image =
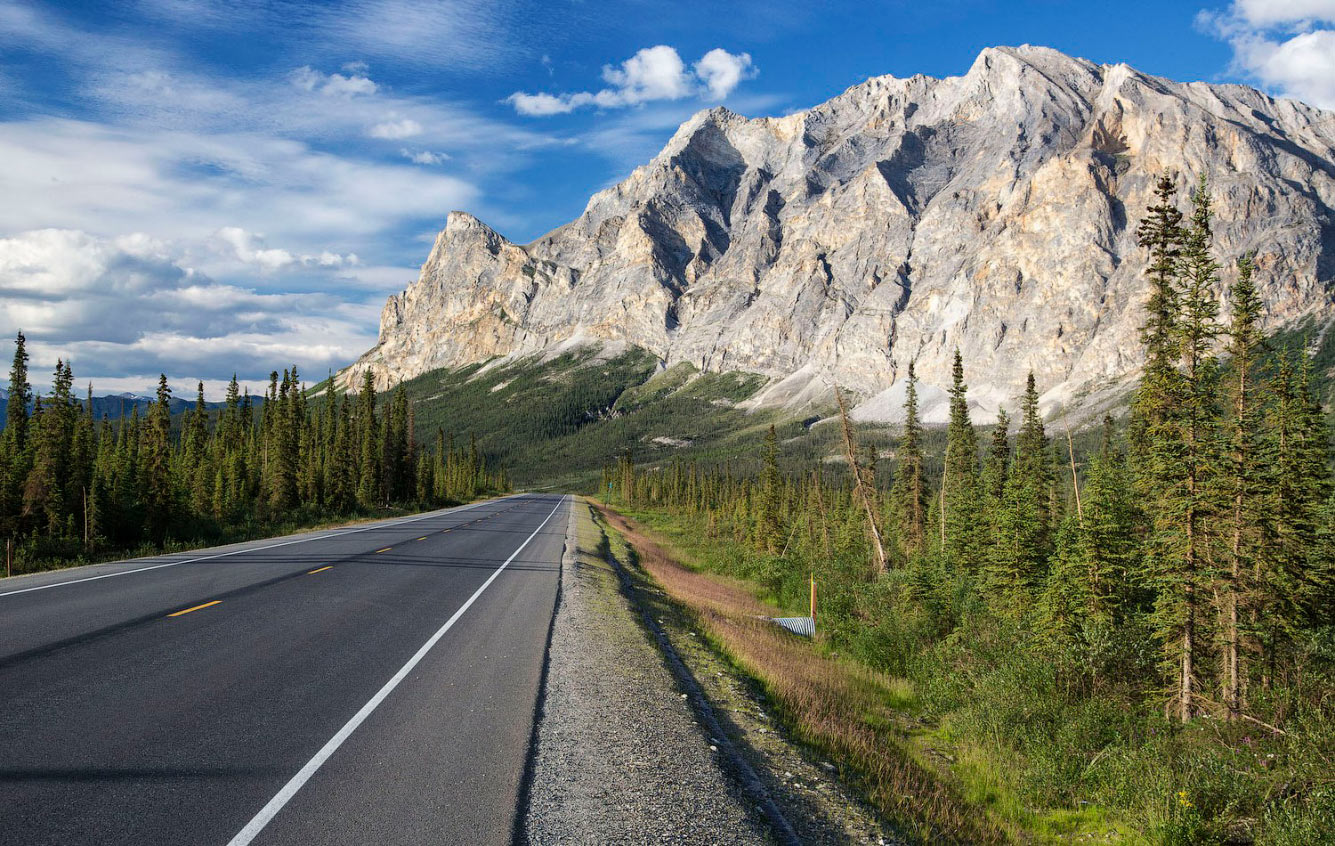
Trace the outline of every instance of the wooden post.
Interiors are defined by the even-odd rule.
[[[810,584],[810,616],[814,624],[816,616],[816,584],[813,571],[811,575]]]
[[[6,539],[6,577],[10,577],[12,574],[12,549],[13,539],[11,537]]]

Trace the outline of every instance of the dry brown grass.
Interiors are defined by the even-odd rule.
[[[799,740],[820,749],[853,773],[870,803],[913,838],[935,842],[1006,843],[1007,835],[936,774],[913,759],[903,748],[901,719],[891,705],[905,696],[905,683],[854,663],[822,655],[808,642],[788,633],[762,617],[782,616],[780,611],[761,602],[741,583],[686,568],[655,538],[619,513],[597,505],[604,519],[636,549],[640,565],[672,599],[694,612],[707,634],[747,673],[760,682],[777,703],[787,724]]]

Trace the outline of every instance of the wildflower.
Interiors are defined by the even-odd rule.
[[[1182,790],[1177,793],[1179,804],[1184,808],[1192,808],[1193,804],[1187,799],[1187,791]]]

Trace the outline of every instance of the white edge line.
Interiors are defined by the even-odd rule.
[[[502,497],[472,504],[387,523],[380,523],[355,529],[333,531],[314,537],[302,538],[261,547],[254,547],[179,561],[175,561],[127,570],[19,589],[0,593],[0,598],[13,595],[87,582],[220,558],[250,552],[257,552],[289,545],[343,536],[375,529],[389,528],[431,518],[467,510],[491,503],[502,501],[512,497]]]
[[[279,791],[229,842],[227,846],[248,846],[253,840],[295,795],[314,774],[405,678],[501,573],[534,538],[566,502],[565,496],[533,532],[488,578],[380,689]]]

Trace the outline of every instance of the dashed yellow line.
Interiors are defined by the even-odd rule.
[[[424,541],[428,538],[425,536],[417,538],[417,541]]]
[[[176,617],[219,604],[222,600],[215,600],[169,614],[168,617]]]
[[[379,554],[390,551],[393,547],[388,547],[375,551],[377,552],[373,554]]]
[[[314,574],[326,571],[332,568],[333,565],[328,565],[310,571],[306,574]]]

